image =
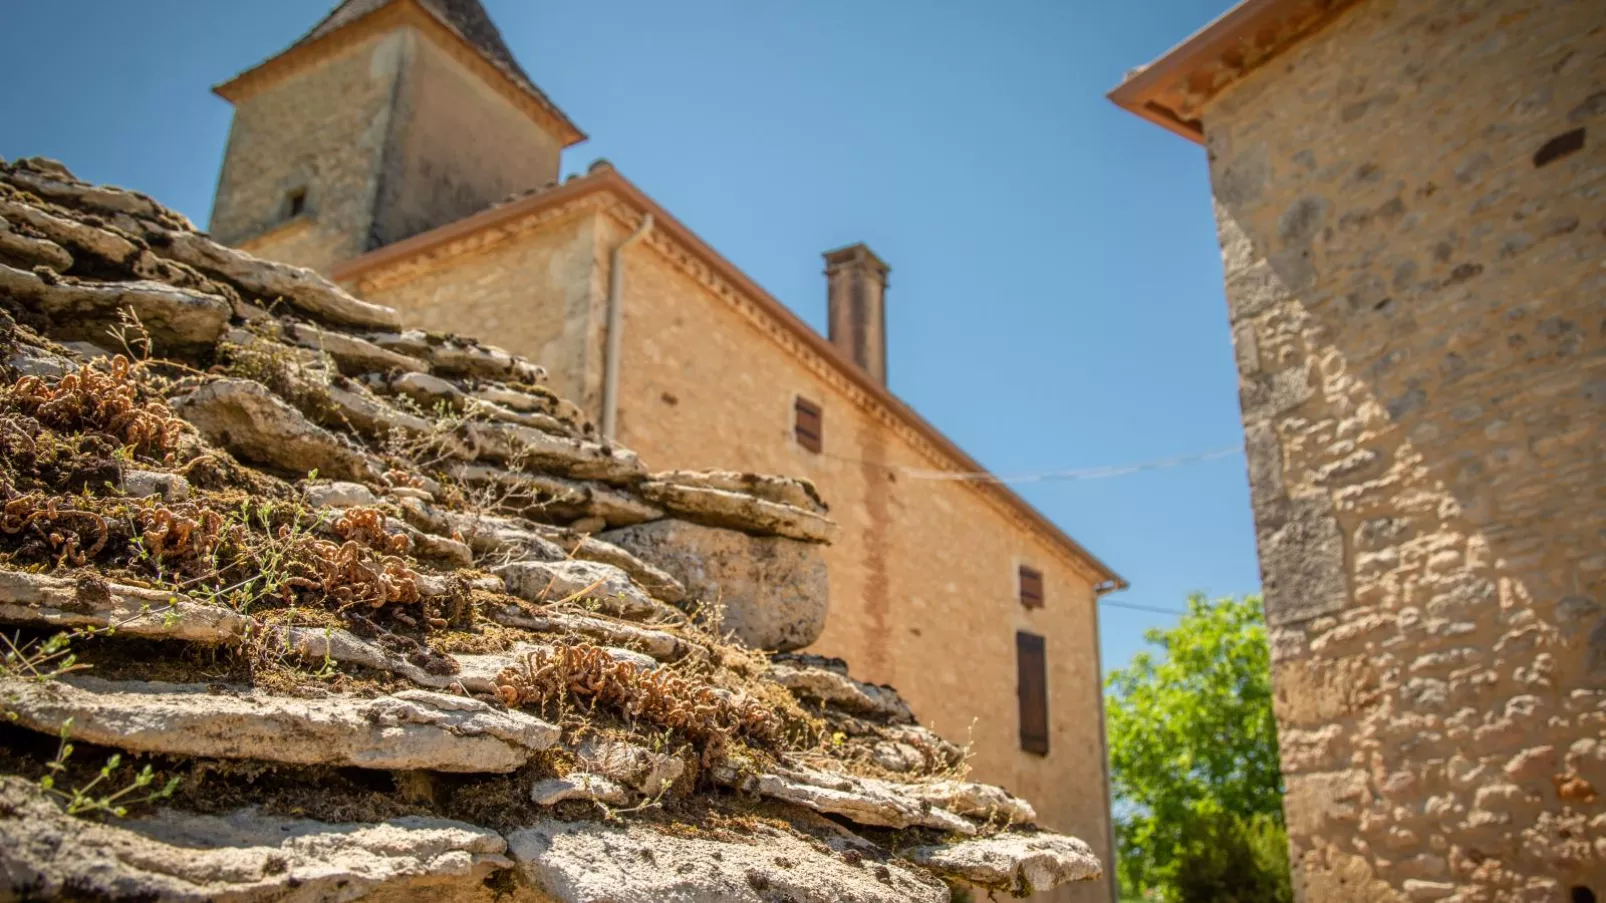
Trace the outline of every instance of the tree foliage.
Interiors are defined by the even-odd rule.
[[[1253,902],[1291,900],[1267,640],[1259,597],[1210,601],[1197,594],[1189,599],[1188,612],[1174,629],[1149,631],[1144,637],[1160,654],[1141,652],[1108,679],[1108,732],[1117,816],[1118,865],[1123,887],[1179,903],[1209,900]]]

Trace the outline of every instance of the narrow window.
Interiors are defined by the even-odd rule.
[[[799,396],[795,400],[795,418],[794,435],[799,445],[812,452],[819,453],[823,447],[823,420],[820,406]]]
[[[289,192],[286,197],[286,218],[293,218],[301,215],[305,212],[307,192],[305,188],[298,188]]]
[[[1046,756],[1049,748],[1045,642],[1044,637],[1026,632],[1017,632],[1018,688],[1020,735],[1021,748],[1025,751]]]
[[[1022,564],[1019,568],[1018,584],[1020,604],[1028,609],[1035,609],[1042,608],[1044,604],[1044,591],[1042,572]]]

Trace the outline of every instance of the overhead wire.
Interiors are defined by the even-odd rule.
[[[1051,470],[1003,476],[986,471],[967,472],[899,467],[878,462],[821,452],[821,456],[842,462],[871,466],[914,479],[1011,485],[1038,482],[1100,480],[1144,472],[1168,469],[1243,454],[1242,444],[1199,452],[1116,465]],[[1098,600],[1101,605],[1164,615],[1184,616],[1188,613],[1181,610],[1121,601],[1104,597]]]

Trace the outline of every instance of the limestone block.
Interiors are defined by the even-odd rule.
[[[683,776],[686,765],[680,758],[623,741],[602,739],[593,737],[581,743],[575,751],[577,762],[587,772],[610,779],[649,797],[659,796]]]
[[[460,340],[443,340],[429,343],[428,355],[435,372],[456,376],[501,380],[535,385],[546,381],[546,370],[499,347]]]
[[[220,337],[231,315],[231,305],[222,297],[160,283],[143,281],[108,283],[54,279],[47,282],[35,273],[0,265],[0,292],[16,302],[63,322],[62,337],[102,337],[105,326],[116,323],[119,310],[132,309],[159,346],[188,346],[211,345]]]
[[[305,699],[275,697],[254,691],[212,693],[209,685],[104,681],[96,678],[70,677],[50,683],[11,679],[0,682],[0,697],[18,725],[54,734],[70,719],[73,739],[137,752],[399,770],[417,769],[475,773],[505,773],[523,766],[533,753],[551,747],[559,737],[558,727],[519,711],[499,711],[476,699],[412,689],[376,699],[344,697]]]
[[[344,386],[337,382],[326,389],[327,396],[339,418],[363,435],[372,438],[381,439],[394,432],[406,435],[418,435],[430,432],[432,428],[430,421],[409,412],[403,411],[363,391],[346,387],[359,385],[351,382]]]
[[[909,796],[956,813],[996,823],[1013,824],[1028,824],[1036,821],[1037,815],[1031,804],[997,786],[952,780],[909,784],[903,791]]]
[[[815,641],[823,630],[828,608],[828,583],[823,553],[816,545],[779,537],[756,537],[744,533],[670,519],[602,533],[602,538],[665,570],[686,588],[687,597],[707,605],[721,605],[724,613],[721,627],[754,648],[785,651],[802,648]]]
[[[559,521],[572,521],[590,517],[600,517],[607,526],[622,527],[657,519],[663,516],[663,509],[614,487],[595,481],[580,481],[552,475],[510,470],[483,464],[454,463],[442,468],[448,476],[473,486],[491,486],[509,494],[508,504],[523,502],[521,514]]]
[[[1343,533],[1326,494],[1291,498],[1283,509],[1285,517],[1281,523],[1262,534],[1259,544],[1264,583],[1265,607],[1268,625],[1281,626],[1340,611],[1348,604],[1349,592]]]
[[[410,551],[415,557],[454,569],[471,567],[474,562],[473,552],[467,544],[456,539],[417,529],[405,521],[387,517],[384,522],[387,533],[406,535],[410,541]]]
[[[270,816],[250,808],[219,817],[164,811],[152,816],[104,823],[68,816],[32,782],[10,775],[0,778],[0,896],[9,899],[61,899],[80,897],[109,900],[146,899],[187,903],[276,901],[353,900],[376,894],[439,894],[446,885],[478,886],[494,871],[509,865],[504,839],[494,831],[444,819],[409,817],[371,824],[334,824]]]
[[[188,481],[182,475],[131,468],[124,468],[122,475],[122,489],[129,496],[139,498],[157,496],[168,502],[184,501],[190,497],[191,487]]]
[[[525,560],[558,561],[567,557],[564,550],[534,530],[533,525],[523,519],[487,514],[466,514],[435,506],[421,499],[403,497],[396,500],[405,520],[419,529],[457,537],[467,544],[477,555],[494,557],[498,560]]]
[[[96,579],[79,579],[13,571],[0,571],[0,623],[37,625],[53,627],[103,627],[116,622],[120,634],[178,639],[214,644],[231,640],[243,634],[253,620],[230,609],[199,604],[170,592],[127,586]]]
[[[721,839],[708,835],[670,834],[632,823],[564,822],[552,820],[508,833],[508,848],[529,884],[560,903],[769,903],[785,899],[797,903],[946,903],[950,894],[943,884],[898,862],[886,860],[879,850],[829,825],[820,826],[814,842],[761,821],[750,826],[740,838]]]
[[[494,568],[492,572],[506,580],[510,593],[537,604],[553,603],[571,598],[582,605],[594,603],[601,612],[632,620],[667,622],[682,620],[678,611],[651,597],[633,583],[625,572],[610,565],[570,559],[551,562],[539,561],[520,561]]]
[[[1101,865],[1089,846],[1077,838],[1062,835],[1005,833],[990,837],[916,847],[905,854],[910,861],[985,889],[1024,895],[1042,892],[1071,882],[1096,880],[1104,876]]]
[[[312,270],[262,259],[217,243],[200,233],[152,230],[146,236],[155,252],[193,267],[198,271],[232,284],[243,293],[269,304],[279,298],[298,312],[328,324],[375,329],[396,329],[400,324],[399,316],[395,310],[358,299]]]
[[[492,679],[498,669],[518,663],[514,655],[495,656],[485,667],[495,669],[480,685],[456,673],[457,666],[450,657],[440,653],[414,653],[411,660],[342,629],[295,627],[266,627],[255,619],[223,607],[201,604],[170,592],[127,586],[100,580],[86,580],[0,570],[0,623],[64,627],[104,627],[115,624],[120,635],[181,640],[209,645],[238,643],[248,635],[271,631],[271,643],[310,661],[350,664],[395,674],[424,687],[445,688],[456,682],[476,691],[493,692]]]
[[[378,505],[378,497],[367,487],[361,484],[347,481],[319,482],[302,485],[302,495],[308,505],[317,508],[329,507],[341,508]]]
[[[27,226],[42,235],[51,242],[81,257],[97,261],[103,265],[124,266],[138,253],[138,247],[123,236],[26,204],[0,196],[0,216],[13,223]]]
[[[674,483],[653,479],[642,483],[638,488],[645,498],[688,520],[712,526],[725,527],[759,535],[776,535],[809,542],[828,543],[835,532],[835,523],[812,511],[738,492]]]
[[[770,677],[801,697],[819,700],[857,714],[867,715],[897,723],[912,724],[915,717],[907,704],[892,688],[864,683],[829,668],[810,666],[799,660],[781,659],[771,664]]]
[[[629,485],[638,481],[645,475],[645,469],[634,452],[559,435],[513,423],[466,423],[467,439],[479,458],[500,462],[508,466],[539,471],[553,471],[578,479],[593,479],[619,485]]]
[[[575,558],[612,565],[623,570],[655,598],[671,603],[681,603],[686,597],[685,587],[666,571],[641,559],[632,553],[614,544],[576,530],[537,525],[531,525],[533,529]]]
[[[377,459],[318,426],[258,382],[239,379],[223,379],[212,382],[189,394],[170,401],[175,412],[198,428],[204,436],[243,459],[301,474],[316,470],[323,476],[379,483],[385,468]]]
[[[21,374],[42,377],[59,377],[76,369],[76,365],[65,357],[37,347],[25,344],[19,344],[6,359],[6,363]]]
[[[823,514],[829,509],[811,481],[789,477],[729,471],[698,471],[676,470],[652,474],[652,480],[686,487],[712,489],[749,495],[765,500]]]
[[[709,652],[706,648],[669,632],[609,618],[589,616],[570,611],[547,610],[537,615],[527,612],[514,604],[487,612],[492,621],[509,626],[544,632],[581,634],[602,643],[639,650],[656,661],[669,662],[677,661],[689,655],[708,656]]]
[[[178,217],[146,196],[120,188],[79,182],[58,162],[41,158],[18,160],[16,166],[4,174],[3,179],[43,199],[74,208],[86,208],[108,214],[126,214],[153,220]]]
[[[549,806],[572,800],[592,801],[620,807],[631,801],[631,795],[625,788],[605,777],[577,771],[566,776],[539,781],[532,786],[529,798],[538,805]]]
[[[62,274],[73,266],[73,257],[57,243],[46,239],[36,238],[16,232],[4,217],[0,214],[0,263],[24,270],[30,270],[36,266],[44,266]]]
[[[329,354],[348,376],[372,371],[381,373],[396,370],[407,372],[419,372],[427,370],[429,364],[416,358],[387,350],[356,336],[303,323],[284,323],[283,336],[297,345]]]
[[[833,772],[827,772],[801,765],[776,765],[772,771],[757,773],[744,772],[726,763],[712,768],[712,778],[722,785],[804,807],[820,813],[840,816],[861,825],[896,828],[925,827],[967,835],[977,834],[977,826],[953,812],[912,796],[907,785]]]

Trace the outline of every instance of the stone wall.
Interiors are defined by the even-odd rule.
[[[1104,780],[1095,602],[1088,573],[1009,519],[972,486],[912,477],[900,471],[948,466],[921,453],[817,367],[811,367],[681,266],[682,253],[660,235],[627,251],[619,439],[668,468],[701,464],[744,471],[792,473],[813,480],[828,501],[840,534],[827,551],[830,609],[824,634],[810,651],[848,658],[868,681],[895,684],[937,731],[972,744],[974,774],[1032,797],[1046,826],[1075,833],[1105,856],[1108,833]],[[1019,746],[1015,631],[1043,634],[1048,649],[1051,741],[1047,757],[1022,752]],[[800,393],[823,409],[824,452],[813,454],[793,440],[793,404]],[[1029,612],[1017,602],[1017,568],[1024,562],[1044,572],[1047,598],[1045,608]],[[1064,900],[1109,899],[1108,885],[1090,883],[1061,889]],[[611,248],[629,232],[612,216],[599,219],[599,247]]]
[[[303,69],[237,103],[220,175],[209,231],[225,244],[247,246],[253,253],[322,271],[367,249],[382,159],[391,130],[391,99],[405,63],[406,33],[395,32],[355,44],[313,67]],[[286,194],[297,189],[306,190],[305,224],[287,224]]]
[[[397,100],[398,131],[380,190],[375,218],[375,245],[385,245],[483,210],[513,193],[538,188],[558,179],[561,148],[556,138],[533,122],[524,112],[420,33],[409,31],[410,62]]]
[[[1606,895],[1606,753],[1606,420],[1606,330],[1601,302],[1606,286],[1606,32],[1598,2],[1369,0],[1214,100],[1205,117],[1272,641],[1291,847],[1304,900],[1566,900],[1575,886]]]
[[[592,309],[601,304],[602,284],[597,277],[595,223],[591,216],[577,214],[546,224],[540,231],[522,233],[516,241],[500,242],[477,253],[454,257],[450,265],[368,275],[359,283],[363,296],[400,309],[423,328],[445,332],[473,332],[497,336],[500,343],[540,360],[548,371],[555,392],[582,401],[593,414],[599,394],[600,364],[593,360],[590,366],[598,375],[587,380],[587,359],[600,353],[601,316]]]
[[[395,310],[359,300],[312,272],[226,249],[147,196],[79,181],[59,161],[0,161],[0,478],[7,488],[7,530],[0,531],[0,625],[9,650],[0,665],[0,900],[414,900],[555,903],[716,899],[744,903],[943,903],[1099,881],[1103,867],[1082,841],[1039,829],[1032,804],[999,788],[962,779],[963,750],[922,726],[896,690],[855,680],[844,661],[764,651],[817,637],[824,581],[794,581],[796,605],[750,593],[750,622],[790,628],[756,648],[712,628],[696,604],[708,576],[775,576],[777,565],[813,562],[835,531],[813,486],[789,477],[650,470],[632,450],[594,441],[595,428],[546,387],[540,366],[469,338],[404,329]],[[132,312],[137,362],[95,345]],[[771,567],[727,554],[767,548]]]

